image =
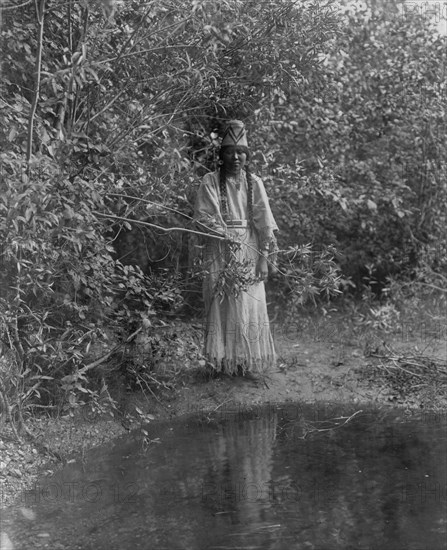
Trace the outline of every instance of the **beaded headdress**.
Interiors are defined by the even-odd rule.
[[[247,136],[245,126],[243,122],[239,120],[233,120],[229,121],[222,140],[221,147],[230,146],[241,146],[248,147]]]

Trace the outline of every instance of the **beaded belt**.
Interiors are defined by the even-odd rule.
[[[247,227],[248,225],[248,221],[246,220],[227,220],[225,222],[227,226],[236,227]]]

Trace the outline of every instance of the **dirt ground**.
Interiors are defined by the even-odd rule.
[[[180,388],[170,396],[165,396],[164,405],[159,404],[153,411],[160,417],[176,416],[194,412],[208,411],[223,407],[246,407],[268,403],[298,402],[307,403],[319,402],[330,403],[364,403],[427,410],[447,410],[447,391],[446,380],[438,381],[436,377],[425,376],[431,361],[445,370],[447,366],[447,339],[445,335],[445,326],[431,332],[397,329],[392,333],[385,330],[367,329],[354,332],[349,322],[343,316],[335,315],[309,324],[303,329],[291,326],[273,331],[278,359],[276,368],[257,380],[240,377],[225,377],[210,379],[200,371],[191,373]],[[413,371],[406,367],[409,361],[414,363]],[[390,367],[394,368],[396,376],[389,376]]]
[[[176,370],[170,383],[158,388],[155,395],[126,393],[119,398],[121,413],[110,416],[85,414],[80,416],[64,415],[54,418],[36,418],[29,425],[38,437],[34,443],[14,441],[8,426],[0,426],[0,505],[4,507],[20,500],[20,496],[40,475],[50,474],[72,460],[82,458],[87,450],[139,427],[146,420],[169,419],[192,413],[204,413],[253,407],[269,403],[299,402],[304,403],[332,403],[367,404],[447,413],[447,350],[446,325],[443,321],[422,326],[417,319],[390,330],[354,323],[347,314],[334,313],[323,317],[316,316],[285,324],[272,324],[278,359],[276,367],[258,380],[240,377],[228,377],[210,378],[199,362],[184,362],[184,367]],[[183,338],[182,331],[191,337],[189,325],[180,323],[175,332]],[[195,337],[201,339],[201,330],[195,330]]]

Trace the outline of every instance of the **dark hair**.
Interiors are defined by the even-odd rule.
[[[226,175],[225,164],[221,164],[219,172],[219,185],[221,204],[222,214],[224,218],[228,215],[227,190],[226,181]],[[249,226],[253,228],[253,181],[251,171],[247,165],[245,169],[247,181],[247,205]],[[229,147],[237,147],[243,150],[246,155],[248,161],[250,156],[249,149],[244,146],[223,146],[219,152],[219,159],[223,161],[223,151]]]

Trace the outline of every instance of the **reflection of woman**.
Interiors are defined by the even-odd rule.
[[[217,372],[232,374],[258,373],[275,364],[275,352],[269,325],[264,284],[268,274],[268,256],[276,251],[274,232],[277,228],[262,181],[250,172],[247,166],[249,154],[245,127],[241,121],[230,121],[222,141],[220,152],[220,169],[204,177],[197,194],[195,210],[195,218],[204,232],[225,236],[226,240],[217,239],[210,236],[206,241],[204,255],[207,276],[204,282],[204,296],[206,321],[205,354],[210,366]],[[244,275],[242,290],[237,275]]]
[[[237,414],[232,419],[229,412],[229,421],[224,423],[210,441],[210,455],[208,460],[209,468],[203,480],[202,491],[202,503],[215,514],[215,533],[219,534],[225,528],[226,533],[216,540],[213,547],[254,548],[278,548],[272,543],[280,533],[276,529],[271,531],[267,529],[272,523],[275,513],[271,508],[273,502],[277,497],[277,492],[281,494],[285,491],[284,487],[277,487],[272,475],[277,424],[277,411],[270,409],[263,410],[259,418],[238,418],[239,411],[233,411]],[[231,535],[227,534],[231,523]],[[233,545],[237,539],[237,546]],[[229,544],[231,538],[233,544]]]

